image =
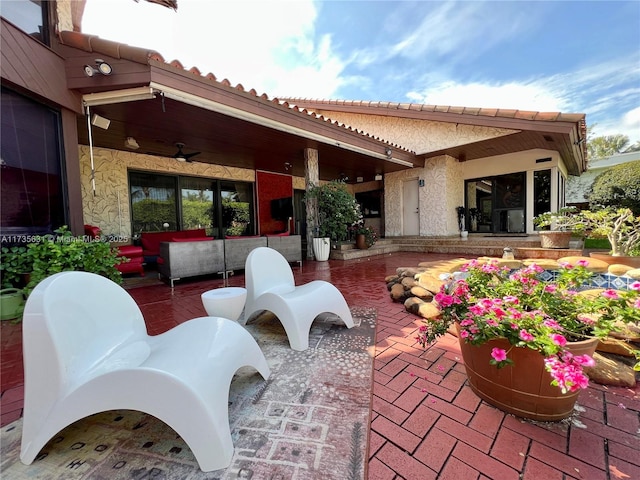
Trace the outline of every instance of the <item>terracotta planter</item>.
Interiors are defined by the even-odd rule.
[[[538,352],[528,348],[514,347],[505,339],[492,340],[482,345],[471,345],[460,339],[461,351],[471,389],[481,398],[492,405],[506,412],[521,417],[539,421],[558,421],[571,415],[580,391],[563,394],[559,388],[550,384],[552,379],[544,366],[544,357]],[[499,369],[489,363],[491,350],[495,347],[505,349],[516,364]],[[599,339],[590,339],[585,341],[568,344],[568,350],[577,355],[586,354],[593,355]]]
[[[571,231],[539,231],[538,233],[540,237],[541,243],[541,248],[559,249],[563,249],[569,248],[571,237]]]
[[[640,257],[620,256],[613,256],[609,254],[591,252],[590,255],[592,258],[603,261],[609,265],[616,264],[621,264],[636,268],[640,268]]]
[[[361,249],[368,249],[369,247],[366,242],[366,236],[363,234],[356,234],[356,240],[355,245],[356,243],[356,248]]]

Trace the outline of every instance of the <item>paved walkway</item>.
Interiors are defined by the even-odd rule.
[[[342,291],[351,306],[373,306],[378,309],[376,354],[369,447],[370,457],[368,476],[369,480],[490,479],[497,480],[522,479],[526,480],[581,479],[631,480],[640,478],[640,389],[607,388],[595,384],[581,393],[577,414],[572,420],[553,424],[525,421],[503,413],[480,400],[465,384],[466,378],[455,337],[446,337],[425,352],[413,341],[420,319],[406,312],[403,306],[391,301],[383,279],[398,267],[415,266],[420,262],[450,259],[450,255],[395,253],[359,260],[319,262],[305,262],[302,269],[294,268],[297,284],[319,279],[330,281]],[[204,291],[221,286],[220,279],[178,282],[173,292],[163,284],[130,289],[130,292],[143,311],[150,334],[160,333],[188,319],[205,314],[198,296]],[[20,417],[23,400],[23,382],[20,325],[1,322],[1,389],[0,408],[3,426]],[[244,285],[243,274],[230,278],[230,285]],[[155,283],[151,272],[148,281]]]

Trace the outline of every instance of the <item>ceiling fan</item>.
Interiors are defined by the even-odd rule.
[[[182,149],[185,147],[185,144],[179,142],[175,144],[178,149],[178,150],[173,156],[174,159],[181,162],[192,162],[191,158],[201,153],[202,152],[184,153]]]

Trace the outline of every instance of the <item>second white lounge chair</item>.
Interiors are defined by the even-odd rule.
[[[263,310],[268,310],[278,317],[286,332],[291,348],[298,351],[306,350],[309,346],[309,334],[312,323],[319,314],[330,313],[337,314],[348,328],[352,328],[354,324],[349,308],[343,296],[337,288],[329,282],[317,280],[299,286],[295,285],[293,273],[287,260],[276,250],[266,247],[260,247],[251,251],[247,258],[245,266],[245,278],[247,293],[247,300],[245,308],[245,321],[254,313]]]

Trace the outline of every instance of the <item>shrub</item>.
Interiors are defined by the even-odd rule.
[[[342,181],[335,180],[326,184],[320,186],[312,185],[307,192],[305,198],[305,202],[313,199],[317,199],[317,210],[312,216],[312,220],[317,223],[317,232],[314,232],[314,236],[323,237],[328,237],[333,241],[342,241],[347,239],[349,228],[362,220],[362,216],[359,205],[354,196],[350,194],[345,185]]]
[[[40,241],[28,244],[26,254],[31,262],[30,280],[25,289],[25,293],[29,294],[40,281],[51,275],[64,271],[84,271],[99,274],[119,284],[123,283],[121,274],[115,266],[123,261],[122,257],[117,257],[117,249],[110,246],[108,242],[97,240],[86,241],[86,238],[73,236],[66,225],[54,231],[55,235],[43,236]]]
[[[640,215],[640,161],[635,161],[612,167],[596,177],[591,187],[588,197],[591,208],[595,206],[605,206],[622,207],[631,209],[636,216]]]

